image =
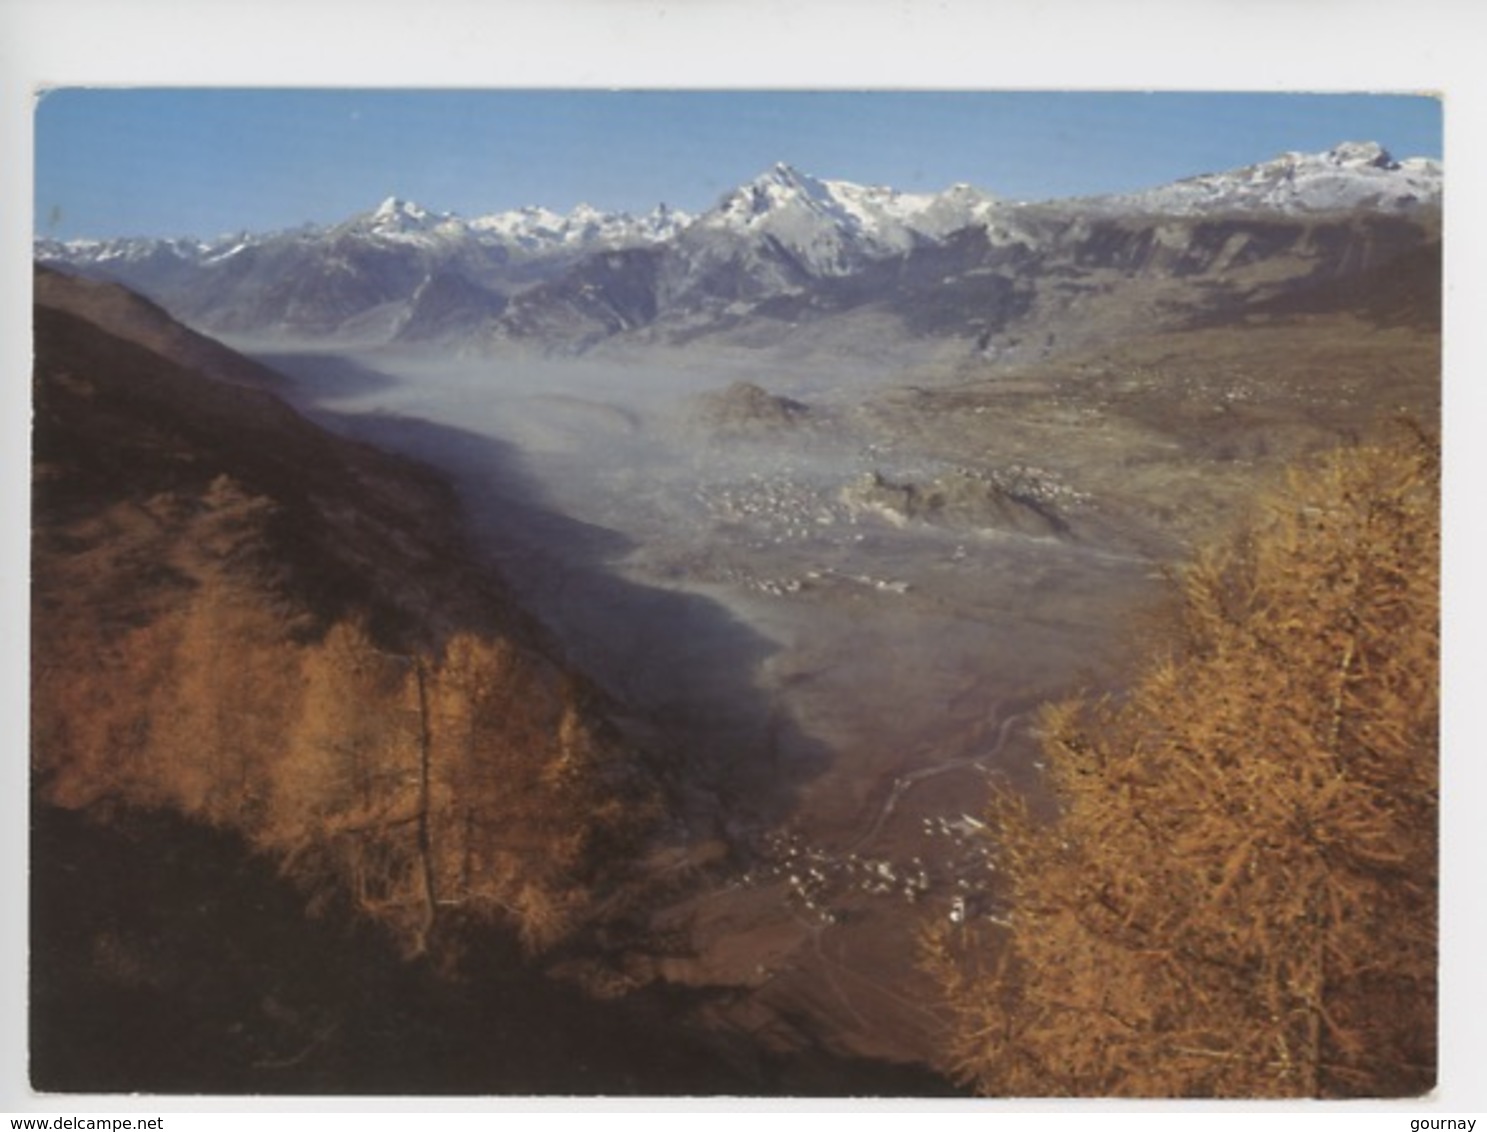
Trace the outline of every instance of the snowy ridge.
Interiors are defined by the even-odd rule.
[[[1345,142],[1322,154],[1287,152],[1269,161],[1231,171],[1205,174],[1148,190],[1062,203],[1083,205],[1102,212],[1126,211],[1186,216],[1237,211],[1277,212],[1289,215],[1359,209],[1401,212],[1440,204],[1444,169],[1441,162],[1420,157],[1397,161],[1376,142]]]
[[[33,252],[38,260],[74,260],[96,264],[123,264],[164,257],[190,262],[201,260],[215,253],[225,245],[242,241],[238,236],[214,241],[204,241],[186,238],[169,239],[117,237],[119,238],[60,240],[42,237],[34,241]]]
[[[639,218],[625,212],[610,213],[580,203],[566,216],[535,205],[470,220],[468,227],[473,232],[494,237],[528,251],[539,251],[549,248],[583,248],[600,245],[618,247],[662,242],[673,237],[692,220],[690,215],[670,209],[663,204]]]
[[[535,205],[466,220],[453,213],[434,212],[416,203],[390,196],[375,209],[327,230],[329,234],[371,237],[397,242],[434,246],[462,242],[534,253],[561,250],[593,250],[658,242],[670,238],[691,219],[662,205],[641,218],[624,212],[607,213],[584,203],[565,215]]]
[[[604,212],[583,203],[566,215],[535,206],[465,220],[454,213],[432,211],[415,202],[391,195],[375,208],[328,227],[312,226],[260,234],[236,233],[212,239],[117,238],[60,240],[39,237],[34,243],[34,255],[43,261],[108,266],[119,266],[167,257],[186,263],[206,263],[221,260],[251,247],[292,242],[307,243],[351,239],[439,251],[460,246],[501,248],[532,254],[560,251],[582,252],[656,243],[670,239],[691,222],[691,216],[662,205],[644,216]]]

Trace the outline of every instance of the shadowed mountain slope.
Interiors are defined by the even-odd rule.
[[[620,872],[649,822],[651,789],[637,762],[605,725],[596,692],[545,654],[537,634],[466,547],[452,493],[429,471],[322,432],[269,393],[213,379],[107,332],[78,314],[101,297],[107,319],[147,326],[154,309],[96,290],[36,310],[32,772],[37,802],[103,815],[118,806],[164,809],[235,832],[279,859],[286,873],[314,892],[348,899],[410,955],[449,956],[465,932],[488,922],[516,928],[532,950],[554,944],[581,923],[592,900]],[[165,334],[194,352],[201,343]]]

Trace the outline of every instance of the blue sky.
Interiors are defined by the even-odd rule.
[[[1378,140],[1398,156],[1441,156],[1441,106],[1432,98],[1391,95],[1174,93],[518,91],[191,89],[71,89],[51,90],[37,104],[35,210],[37,233],[56,236],[211,235],[337,221],[394,194],[467,217],[535,203],[563,211],[584,200],[604,209],[648,210],[660,202],[696,212],[778,160],[819,176],[934,191],[962,180],[1011,198],[1034,199],[1131,189],[1262,160],[1288,149],[1319,151],[1343,140]]]

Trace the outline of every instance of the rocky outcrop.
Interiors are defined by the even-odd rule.
[[[856,514],[873,514],[899,526],[912,522],[923,522],[958,529],[1001,531],[1036,537],[1067,536],[1071,528],[1054,504],[1057,487],[1026,480],[968,469],[955,469],[925,483],[895,482],[876,471],[867,473],[843,489],[842,502]]]
[[[772,394],[759,385],[744,381],[735,381],[725,388],[699,396],[695,416],[703,426],[719,436],[738,436],[765,435],[800,425],[808,419],[810,411],[808,406],[794,399]]]

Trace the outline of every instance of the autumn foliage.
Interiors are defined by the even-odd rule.
[[[1349,447],[1267,496],[1243,531],[1201,556],[1179,577],[1170,637],[1123,694],[1058,703],[1041,716],[1041,741],[1054,813],[1008,793],[993,805],[1007,917],[938,933],[928,958],[954,1014],[952,1058],[963,1078],[992,1095],[1329,1097],[1421,1094],[1435,1082],[1437,901],[1439,464],[1434,443],[1412,434],[1406,442]]]
[[[345,902],[387,928],[405,953],[448,960],[480,925],[507,924],[535,951],[566,937],[613,886],[645,838],[655,791],[635,752],[618,741],[597,691],[563,667],[465,540],[452,494],[425,470],[322,432],[261,390],[211,379],[62,311],[40,307],[37,316],[32,547],[31,768],[34,801],[107,819],[118,809],[164,810],[244,836],[320,903]]]
[[[33,763],[43,798],[74,810],[114,805],[169,809],[243,833],[312,893],[352,904],[388,928],[411,955],[440,949],[462,927],[481,922],[509,923],[534,950],[559,940],[581,919],[604,869],[624,859],[623,849],[645,830],[650,800],[621,746],[605,735],[585,688],[545,659],[503,638],[470,632],[455,634],[436,650],[394,651],[354,621],[337,622],[320,639],[300,640],[264,601],[261,590],[217,571],[197,568],[193,587],[148,621],[102,638],[80,619],[44,617],[46,640],[34,670]],[[62,663],[87,649],[91,663]]]

